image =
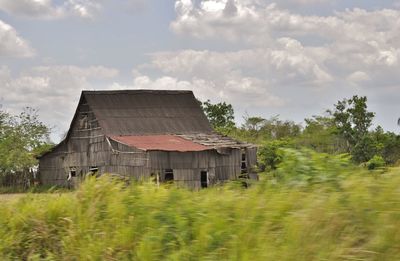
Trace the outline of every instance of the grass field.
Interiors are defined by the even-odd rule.
[[[21,193],[17,193],[13,194],[0,194],[0,202],[3,201],[8,201],[12,200],[16,199],[15,200],[20,198],[26,195],[27,194]]]
[[[337,174],[342,177],[335,181],[327,180],[307,185],[268,178],[245,190],[235,183],[196,192],[172,187],[157,187],[152,184],[136,184],[128,187],[104,177],[98,180],[87,180],[78,191],[72,193],[54,194],[2,195],[0,207],[0,260],[400,260],[400,173],[398,169],[393,169],[383,174],[353,168]]]

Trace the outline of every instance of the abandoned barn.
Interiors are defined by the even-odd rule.
[[[139,180],[153,178],[160,182],[172,181],[180,185],[196,189],[244,176],[248,178],[258,178],[253,169],[256,163],[256,148],[253,144],[242,143],[214,132],[201,107],[191,91],[126,90],[125,90],[123,91],[83,91],[69,130],[64,140],[50,151],[39,158],[39,175],[41,183],[47,185],[59,185],[64,186],[79,181],[84,175],[109,173]]]

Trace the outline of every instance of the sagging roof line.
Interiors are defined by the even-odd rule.
[[[190,94],[193,92],[189,90],[162,90],[142,89],[134,89],[136,90],[127,89],[125,90],[84,90],[83,89],[82,94],[97,94],[101,95],[103,94],[107,95],[118,94],[141,94],[146,93],[165,94],[172,94],[170,95],[179,94]]]

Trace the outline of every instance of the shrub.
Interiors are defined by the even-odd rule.
[[[350,160],[350,156],[346,154],[333,155],[322,153],[318,153],[309,149],[298,149],[284,148],[278,150],[278,154],[281,161],[278,165],[276,173],[278,177],[292,184],[300,186],[309,185],[327,182],[333,182],[336,184],[341,175],[345,173],[351,165]]]
[[[263,145],[259,147],[258,152],[258,160],[262,171],[266,170],[268,171],[275,170],[282,159],[282,154],[278,153],[279,149],[292,147],[294,143],[290,140],[286,139],[281,139],[283,140],[275,140],[264,142]]]
[[[376,155],[370,159],[366,164],[367,168],[370,170],[380,169],[384,168],[386,164],[385,161],[382,156]]]

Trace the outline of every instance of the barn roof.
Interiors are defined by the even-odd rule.
[[[71,133],[72,126],[78,116],[79,105],[86,103],[94,114],[105,136],[123,144],[145,150],[182,151],[200,151],[214,149],[254,147],[254,145],[240,142],[214,132],[199,103],[194,96],[192,91],[160,90],[120,90],[116,91],[83,91],[70,128],[65,139],[50,151],[40,156],[42,157],[67,141]]]
[[[82,95],[94,113],[106,135],[145,135],[168,134],[211,133],[212,129],[198,102],[191,91],[140,90],[124,90],[122,91],[83,91]]]

